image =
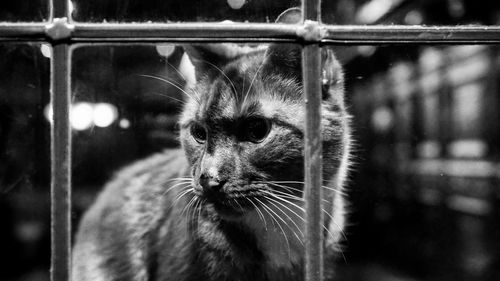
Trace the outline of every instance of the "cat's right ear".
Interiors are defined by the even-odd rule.
[[[220,72],[222,67],[231,61],[249,52],[249,48],[244,47],[229,43],[217,43],[219,44],[211,43],[213,44],[193,45],[184,45],[183,47],[195,69],[196,75],[196,79],[199,80],[202,76],[211,74],[212,73]]]
[[[297,7],[293,7],[286,10],[279,15],[275,22],[277,23],[292,24],[297,24],[301,22],[302,20],[302,14],[301,9]]]

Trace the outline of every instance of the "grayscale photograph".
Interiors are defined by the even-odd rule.
[[[496,0],[206,0],[3,0],[0,5],[0,281],[500,281],[500,2]]]

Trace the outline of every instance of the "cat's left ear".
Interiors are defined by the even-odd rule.
[[[342,67],[336,58],[333,51],[327,47],[322,47],[322,72],[323,100],[330,100],[334,98],[338,101],[342,101],[343,97],[344,86],[344,81]],[[301,70],[301,50],[298,44],[272,44],[269,49],[268,54],[269,54],[274,66],[285,66],[290,71],[297,71],[297,76],[302,74],[296,70]],[[293,7],[286,10],[278,16],[275,23],[296,24],[302,22],[302,13],[301,9],[297,7]]]
[[[219,72],[222,67],[231,61],[236,59],[241,56],[250,52],[252,48],[229,43],[221,43],[217,44],[213,43],[214,44],[192,45],[184,45],[183,47],[189,58],[195,68],[196,76],[197,80],[204,75],[209,75],[213,73]]]
[[[322,47],[322,94],[323,100],[329,100],[334,99],[341,102],[343,101],[344,91],[344,76],[341,65],[335,56],[333,51],[327,47]]]

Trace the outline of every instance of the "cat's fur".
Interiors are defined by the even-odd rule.
[[[166,151],[134,164],[118,173],[114,180],[109,183],[82,220],[74,248],[73,263],[73,281],[153,280],[164,281],[213,280],[270,281],[303,279],[303,201],[289,196],[303,197],[303,159],[304,106],[302,87],[300,46],[272,44],[267,49],[259,48],[253,50],[232,45],[215,45],[189,46],[185,48],[196,68],[198,80],[195,88],[190,92],[180,120],[182,150]],[[349,147],[348,119],[343,100],[343,81],[341,68],[329,49],[323,51],[323,79],[324,87],[322,108],[323,174],[325,181],[324,195],[326,256],[332,255],[340,237],[344,223],[344,199],[341,192],[347,172]],[[269,121],[270,131],[262,140],[247,137],[252,118]],[[200,143],[192,136],[194,123],[207,128],[207,134]]]

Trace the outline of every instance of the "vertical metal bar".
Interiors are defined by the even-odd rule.
[[[53,54],[51,62],[51,101],[53,112],[53,119],[51,131],[51,281],[65,281],[70,280],[71,258],[71,223],[70,218],[71,202],[71,132],[69,120],[70,100],[70,48],[67,43],[54,41],[53,46]],[[69,10],[69,0],[51,0],[50,22],[54,23],[54,19],[61,18],[68,18]]]
[[[302,4],[303,18],[305,20],[320,21],[321,11],[321,0],[302,0]]]
[[[71,200],[71,166],[70,162],[71,152],[71,133],[69,121],[70,93],[69,46],[66,44],[58,44],[53,47],[53,57],[51,63],[51,102],[53,110],[53,119],[51,133],[51,242],[51,281],[63,281],[70,280],[70,270],[71,258],[70,251],[71,243],[70,239],[71,227],[70,220]]]
[[[321,88],[320,79],[321,75],[320,62],[320,48],[317,44],[305,46],[302,53],[303,57],[303,73],[306,111],[305,136],[305,162],[306,205],[306,281],[319,281],[323,280],[323,254],[322,207],[322,154],[321,121]]]
[[[61,18],[68,17],[69,15],[69,0],[51,0],[51,20],[54,18]]]
[[[323,220],[322,207],[322,148],[321,125],[321,50],[318,44],[309,44],[304,46],[302,53],[302,63],[306,113],[305,128],[305,168],[304,180],[306,184],[305,189],[306,210],[305,259],[305,281],[323,281],[323,237],[322,224]],[[319,22],[321,15],[321,0],[302,0],[303,20],[306,20]]]
[[[306,260],[306,281],[319,281],[323,280],[323,235],[322,224],[323,220],[322,207],[322,148],[321,125],[321,86],[320,81],[321,73],[320,48],[317,44],[304,46],[302,54],[303,58],[303,74],[305,98],[306,115],[305,130],[305,178],[306,188],[305,192],[306,208],[306,252],[305,256]]]

